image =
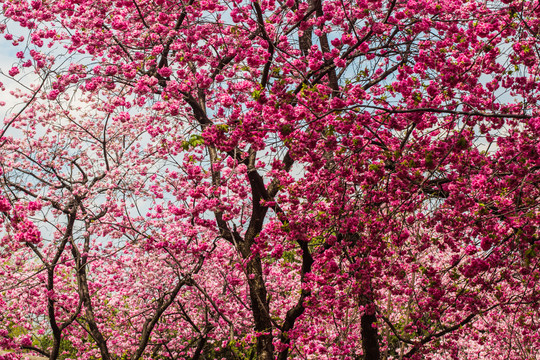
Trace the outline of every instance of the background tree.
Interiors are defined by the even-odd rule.
[[[27,290],[35,280],[49,291],[40,302],[54,338],[51,348],[39,350],[57,359],[62,335],[86,333],[78,354],[96,352],[103,358],[255,357],[259,359],[314,358],[461,358],[477,353],[496,358],[526,358],[538,343],[536,310],[538,306],[538,95],[537,2],[460,1],[202,1],[175,2],[161,1],[12,1],[3,3],[4,18],[29,30],[25,40],[14,36],[4,26],[5,38],[21,48],[19,64],[8,71],[16,79],[23,67],[33,68],[43,84],[27,95],[23,109],[7,118],[2,136],[3,176],[4,252],[25,267],[7,271],[5,306],[28,313],[9,289],[17,283]],[[64,294],[76,294],[58,319],[51,284],[65,270]],[[90,291],[87,272],[91,270],[100,291]],[[84,103],[72,112],[63,95]],[[47,271],[47,280],[26,275]],[[155,269],[152,276],[136,272],[140,268]],[[38,319],[27,321],[27,335]],[[18,342],[8,333],[8,343],[16,347]]]

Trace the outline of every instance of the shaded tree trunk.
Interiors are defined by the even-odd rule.
[[[365,311],[361,318],[361,325],[362,345],[364,356],[364,360],[380,360],[380,349],[378,337],[378,331],[375,325],[377,320],[374,303],[370,301],[365,305]]]
[[[257,342],[256,346],[257,352],[257,360],[273,360],[274,354],[272,331],[272,324],[269,312],[269,305],[267,301],[267,292],[262,273],[262,266],[260,256],[255,256],[248,262],[247,269],[247,273],[249,281],[250,297],[255,327],[257,334]]]

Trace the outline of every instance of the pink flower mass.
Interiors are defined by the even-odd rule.
[[[1,88],[5,112],[0,131],[0,359],[128,359],[381,360],[426,359],[519,360],[540,359],[540,67],[540,9],[537,1],[451,0],[254,0],[2,1],[1,41],[7,61]]]

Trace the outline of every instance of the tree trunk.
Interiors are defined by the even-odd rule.
[[[257,356],[257,360],[273,360],[274,348],[273,348],[272,325],[269,312],[269,305],[267,301],[267,293],[262,273],[262,266],[260,257],[256,255],[247,264],[247,271],[252,309],[252,312],[255,324],[255,330],[257,333],[257,342],[256,346]]]
[[[364,355],[364,360],[380,360],[380,351],[378,337],[378,333],[377,328],[373,326],[377,320],[375,311],[375,307],[373,302],[368,302],[365,306],[365,311],[361,318],[361,326],[362,344]]]

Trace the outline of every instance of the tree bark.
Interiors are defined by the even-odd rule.
[[[256,255],[247,264],[247,271],[250,293],[250,297],[252,308],[252,312],[255,324],[255,330],[257,333],[257,341],[256,346],[257,356],[257,360],[273,360],[274,349],[273,345],[272,326],[269,311],[269,305],[267,301],[267,292],[262,273],[262,265],[260,257]]]
[[[365,311],[361,318],[361,326],[362,344],[364,355],[364,360],[380,360],[380,349],[378,337],[378,332],[377,328],[373,326],[377,321],[374,302],[369,301],[365,306]]]

